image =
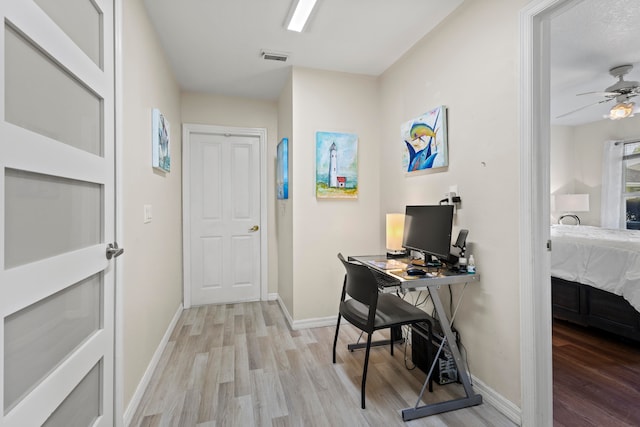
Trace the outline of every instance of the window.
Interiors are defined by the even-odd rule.
[[[640,229],[640,142],[624,143],[623,164],[624,187],[622,195],[626,214],[626,229]]]

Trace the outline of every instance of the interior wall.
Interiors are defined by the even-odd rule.
[[[122,1],[123,11],[122,59],[123,113],[122,173],[123,185],[122,201],[123,235],[119,237],[125,250],[118,267],[123,269],[123,331],[124,406],[127,407],[182,300],[181,165],[181,125],[179,89],[148,18],[141,0]],[[170,124],[170,143],[171,171],[167,173],[155,171],[151,165],[151,110],[158,107]],[[149,223],[143,224],[143,207],[146,203],[152,205],[153,220]]]
[[[380,185],[380,137],[377,124],[379,120],[377,81],[374,77],[298,68],[292,70],[293,143],[291,166],[293,186],[292,208],[295,213],[293,220],[293,280],[294,320],[320,318],[336,315],[345,270],[336,257],[338,252],[349,255],[380,253],[385,249],[380,246],[383,219],[380,214],[380,196],[385,194]],[[359,193],[357,199],[317,199],[315,195],[316,180],[315,175],[316,144],[315,135],[317,131],[330,131],[358,134],[358,177]]]
[[[602,120],[588,124],[570,127],[564,126],[554,126],[551,130],[551,193],[588,193],[590,197],[590,212],[578,213],[582,224],[587,225],[600,226],[601,208],[602,157],[605,141],[620,140],[640,139],[640,115],[618,121]],[[551,223],[558,223],[554,216]],[[565,187],[571,191],[562,191]],[[560,213],[551,213],[556,216]],[[566,173],[571,170],[571,174]]]
[[[552,126],[550,134],[550,194],[570,194],[576,192],[574,150],[573,144],[574,140],[574,126]],[[551,207],[551,224],[556,224],[561,213],[554,210],[554,205],[552,202]]]
[[[278,255],[278,285],[277,289],[279,297],[292,317],[294,312],[293,299],[293,191],[295,184],[293,177],[293,162],[289,161],[288,165],[289,179],[289,199],[277,200],[276,205],[276,228]],[[288,144],[288,159],[291,159],[296,149],[296,141],[293,137],[293,119],[294,115],[292,103],[292,81],[290,75],[288,80],[279,97],[278,104],[278,141],[285,137],[289,139]]]
[[[182,123],[214,125],[221,126],[259,128],[267,128],[267,199],[267,209],[268,275],[268,293],[273,294],[278,292],[278,252],[276,236],[275,193],[275,162],[278,131],[278,107],[275,101],[254,100],[243,98],[191,92],[182,92],[181,100]]]
[[[462,202],[454,220],[454,237],[459,228],[469,228],[468,254],[474,254],[481,281],[467,290],[455,323],[466,349],[471,373],[517,406],[521,404],[520,382],[519,241],[519,146],[518,111],[519,12],[527,1],[488,0],[480,2],[465,2],[380,77],[382,118],[380,184],[380,208],[382,213],[402,210],[406,204],[437,204],[452,185],[457,185]],[[449,167],[408,176],[401,168],[401,157],[404,143],[400,138],[400,125],[440,105],[448,106],[448,127]],[[461,288],[454,288],[454,295],[458,295]]]

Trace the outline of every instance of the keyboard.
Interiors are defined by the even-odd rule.
[[[371,269],[371,271],[376,279],[379,288],[382,288],[399,286],[401,281],[388,275],[375,270]]]

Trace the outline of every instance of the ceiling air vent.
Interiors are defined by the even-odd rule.
[[[268,60],[275,61],[286,62],[288,58],[287,54],[273,52],[263,51],[261,52],[263,59]]]

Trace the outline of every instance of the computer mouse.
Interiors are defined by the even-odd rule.
[[[410,268],[406,270],[406,274],[410,276],[426,275],[426,271],[422,270],[424,269],[416,268]]]

